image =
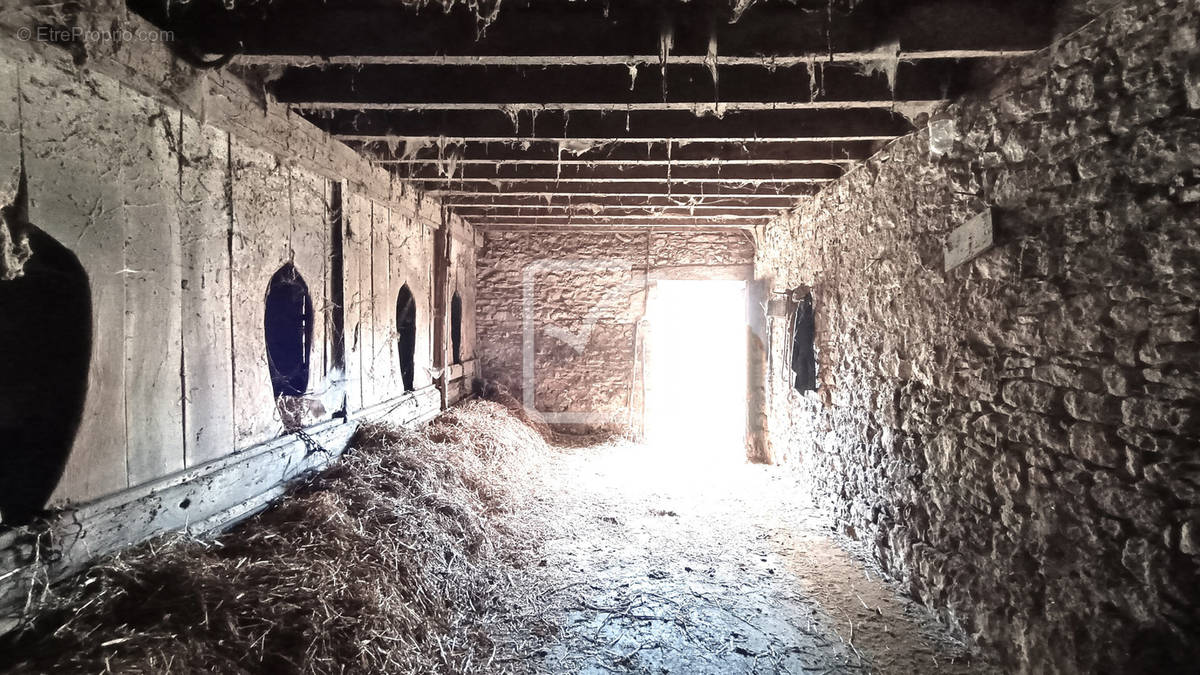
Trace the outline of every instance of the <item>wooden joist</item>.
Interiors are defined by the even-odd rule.
[[[844,169],[836,164],[776,164],[754,165],[726,164],[705,165],[641,164],[612,165],[572,164],[499,164],[495,165],[459,164],[452,161],[438,164],[404,165],[392,166],[399,176],[416,180],[461,182],[524,181],[552,181],[556,183],[591,181],[659,182],[664,181],[713,182],[771,181],[811,182],[835,179],[842,175]]]
[[[608,184],[600,185],[566,185],[548,189],[544,185],[540,190],[524,189],[488,190],[489,184],[483,184],[483,188],[476,186],[469,190],[460,188],[427,190],[430,196],[452,202],[463,197],[524,198],[533,198],[541,200],[552,200],[562,198],[621,198],[644,202],[654,199],[677,200],[681,203],[732,199],[756,201],[760,199],[770,200],[773,204],[779,201],[809,197],[816,193],[815,186],[789,186],[785,189],[757,190],[746,188],[713,188],[707,192],[683,186],[643,185],[625,186]]]
[[[445,192],[468,192],[510,195],[528,193],[534,194],[647,195],[677,196],[684,198],[696,195],[736,195],[809,196],[815,193],[826,180],[807,179],[786,181],[723,181],[719,179],[700,179],[693,181],[656,181],[652,179],[628,181],[615,180],[593,181],[586,179],[558,181],[492,181],[481,179],[472,181],[413,181],[416,187],[436,195]]]
[[[533,159],[525,160],[518,159],[506,160],[464,159],[455,154],[438,158],[416,159],[375,159],[376,164],[395,167],[402,171],[401,167],[445,167],[451,164],[459,166],[514,167],[547,166],[556,167],[615,167],[619,170],[640,167],[702,167],[759,166],[782,167],[798,165],[851,165],[861,160],[841,159],[799,159],[795,160],[773,159],[744,159],[722,160],[717,159],[695,160],[578,160],[570,159],[552,160]]]
[[[776,215],[783,207],[740,205],[713,205],[625,206],[592,204],[588,205],[543,205],[538,206],[534,205],[474,205],[452,206],[453,211],[465,218],[484,216],[530,216],[553,215],[653,215],[657,214],[694,215],[731,215],[744,214],[749,216],[766,215]]]
[[[369,143],[402,149],[410,144],[419,148],[435,148],[466,144],[475,144],[487,146],[505,146],[522,152],[542,146],[552,151],[559,149],[574,155],[572,148],[598,149],[621,145],[631,145],[647,148],[654,146],[692,146],[700,144],[718,146],[755,146],[762,144],[781,146],[878,143],[893,140],[896,135],[884,133],[861,133],[853,135],[810,134],[800,133],[796,130],[775,135],[730,135],[692,136],[649,135],[627,136],[600,136],[581,134],[571,128],[571,135],[550,133],[546,135],[522,136],[509,134],[493,135],[481,135],[477,133],[431,135],[381,131],[373,133],[350,131],[331,133],[335,139],[351,144]]]
[[[843,110],[826,109],[729,111],[713,107],[699,110],[568,111],[546,110],[448,110],[426,111],[385,110],[353,111],[337,110],[306,113],[310,120],[334,135],[373,139],[400,137],[490,138],[516,142],[534,138],[575,140],[584,139],[637,141],[696,140],[735,141],[760,138],[833,141],[842,139],[861,140],[891,138],[911,132],[914,124],[903,115],[888,108]]]
[[[582,225],[623,225],[640,226],[667,225],[696,227],[701,226],[752,227],[766,223],[772,216],[720,215],[693,216],[685,215],[646,215],[618,216],[604,215],[513,216],[496,217],[490,216],[469,217],[468,221],[476,226],[495,225],[538,225],[556,227]]]
[[[167,6],[157,0],[129,0],[130,4],[211,53],[228,53],[239,49],[247,55],[478,57],[648,56],[652,59],[676,56],[777,57],[873,52],[883,45],[898,43],[904,52],[999,52],[1039,48],[1048,42],[1052,4],[1039,0],[944,0],[934,3],[911,0],[761,0],[735,12],[735,3],[728,0],[659,1],[631,0],[504,0],[495,16],[481,17],[471,3],[457,3],[445,12],[438,3],[422,12],[388,3],[348,0],[334,4],[319,0],[296,0],[286,3],[236,3],[230,11],[222,0],[200,0]]]
[[[454,66],[332,66],[324,68],[288,68],[270,84],[276,98],[307,109],[330,108],[353,103],[390,105],[411,109],[458,104],[496,104],[576,109],[580,106],[681,105],[708,103],[807,103],[830,106],[840,102],[846,107],[863,107],[872,102],[933,101],[957,94],[965,83],[970,64],[955,60],[867,61],[860,63],[832,63],[820,58],[785,65],[718,66],[670,64],[667,68],[632,63],[615,66],[470,67]]]
[[[527,208],[563,209],[603,207],[616,208],[622,207],[633,208],[696,207],[741,207],[749,209],[775,209],[790,208],[801,195],[670,195],[652,194],[638,195],[604,195],[537,193],[513,194],[487,194],[471,192],[440,192],[443,202],[454,209],[484,206]]]
[[[371,66],[511,67],[536,68],[575,66],[661,67],[664,61],[660,55],[602,55],[540,56],[498,55],[394,54],[377,55],[359,54],[320,56],[307,54],[267,54],[239,54],[234,61],[242,65],[249,65],[321,69],[349,66],[360,68]],[[896,60],[904,64],[920,61],[941,60],[1004,59],[1025,57],[1037,52],[1032,48],[977,48],[935,49],[919,51],[885,47],[867,51],[845,52],[816,52],[790,55],[780,54],[749,56],[718,55],[714,60],[707,55],[688,55],[672,54],[665,60],[669,66],[707,66],[714,61],[720,66],[753,66],[769,68],[785,68],[818,64],[865,64]]]
[[[744,216],[753,222],[812,194],[896,137],[912,132],[943,104],[967,91],[980,61],[1024,57],[1049,44],[1053,3],[1033,0],[677,0],[503,0],[495,14],[473,2],[421,7],[371,0],[294,0],[288,3],[238,3],[228,10],[222,0],[196,0],[166,9],[159,0],[127,0],[130,6],[177,33],[175,38],[210,54],[239,53],[232,63],[268,83],[272,96],[415,187],[445,201],[454,211],[498,228],[609,218],[612,226],[658,217],[703,226]]]
[[[593,144],[587,141],[558,142],[551,140],[504,142],[471,141],[460,139],[411,138],[383,140],[364,140],[358,137],[343,136],[342,140],[374,159],[398,162],[444,161],[450,155],[466,160],[490,163],[525,163],[570,161],[653,162],[792,162],[858,162],[874,154],[881,140],[845,140],[831,141],[799,140],[775,142],[752,140],[744,142],[656,141],[619,141]]]

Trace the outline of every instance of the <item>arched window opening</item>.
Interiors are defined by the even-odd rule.
[[[461,364],[462,301],[460,294],[456,291],[452,297],[451,308],[451,326],[452,364]]]
[[[313,328],[313,307],[308,288],[303,278],[291,262],[279,269],[270,280],[265,301],[265,334],[269,369],[275,397],[303,395],[308,390],[310,356]]]
[[[414,391],[416,332],[416,307],[415,298],[406,283],[401,289],[397,297],[396,314],[398,341],[398,346],[401,374],[405,391]]]
[[[817,365],[815,341],[815,319],[813,299],[810,291],[798,303],[794,312],[792,331],[792,345],[791,368],[794,378],[794,388],[800,392],[815,391],[817,387]]]
[[[0,523],[4,526],[26,525],[42,511],[61,478],[82,419],[87,390],[93,338],[91,294],[88,278],[76,255],[40,229],[26,225],[31,256],[25,263],[22,276],[0,282],[0,353],[7,357],[0,386],[0,481]]]

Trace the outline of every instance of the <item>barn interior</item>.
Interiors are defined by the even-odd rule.
[[[4,0],[0,19],[0,671],[18,673],[1185,673],[1200,657],[1200,0]]]

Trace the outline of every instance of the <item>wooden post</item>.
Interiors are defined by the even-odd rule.
[[[451,255],[452,235],[448,209],[443,205],[441,209],[441,220],[440,227],[434,237],[433,284],[433,365],[436,373],[435,382],[441,396],[441,409],[446,410],[449,401],[448,390],[449,377],[447,325],[449,319],[448,302],[449,268]]]

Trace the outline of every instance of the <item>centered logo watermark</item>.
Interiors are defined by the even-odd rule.
[[[523,406],[532,413],[537,413],[547,422],[553,424],[604,424],[612,421],[607,413],[591,411],[558,412],[538,410],[536,406],[536,388],[535,369],[537,330],[536,293],[538,276],[554,273],[585,277],[594,275],[621,276],[625,281],[610,286],[597,302],[586,310],[578,324],[565,326],[559,323],[547,322],[542,328],[546,337],[561,342],[571,348],[578,357],[585,354],[598,324],[607,312],[615,314],[627,306],[629,294],[637,289],[632,282],[632,263],[627,260],[612,258],[583,260],[568,259],[535,261],[523,268],[522,287],[522,374]]]

